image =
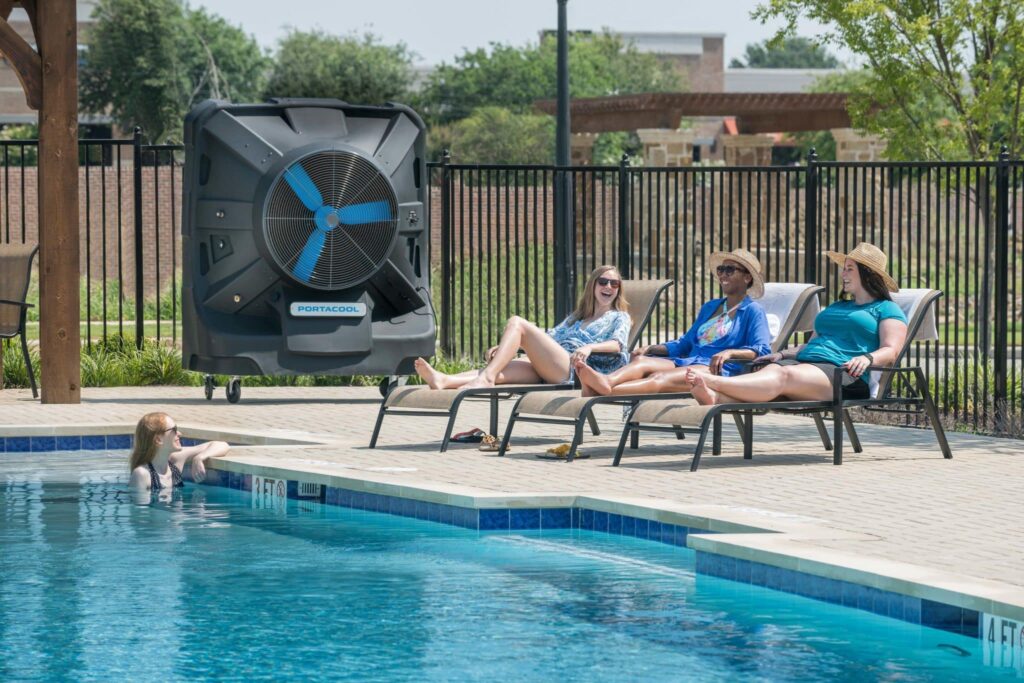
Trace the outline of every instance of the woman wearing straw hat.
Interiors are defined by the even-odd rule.
[[[852,399],[869,398],[870,391],[863,372],[870,366],[892,364],[904,344],[907,332],[907,319],[899,306],[892,301],[889,293],[899,291],[896,283],[887,272],[887,257],[880,249],[863,241],[849,254],[826,252],[829,258],[842,268],[842,298],[826,308],[815,318],[815,336],[805,345],[766,355],[756,359],[769,364],[758,372],[736,377],[717,377],[691,373],[692,392],[700,404],[770,401],[783,396],[793,400],[828,400],[833,396],[832,379],[835,367],[843,367],[843,397]]]
[[[690,391],[690,383],[686,378],[687,370],[729,376],[739,371],[739,367],[729,360],[750,360],[770,351],[770,333],[765,313],[761,306],[752,300],[762,296],[764,288],[761,266],[755,255],[744,249],[736,249],[730,252],[715,252],[710,257],[710,270],[719,283],[724,296],[709,301],[702,306],[694,323],[683,337],[675,341],[637,349],[628,365],[605,376],[578,362],[574,367],[582,383],[584,395],[623,395]]]

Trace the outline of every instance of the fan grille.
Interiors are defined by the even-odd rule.
[[[398,229],[397,201],[391,183],[365,158],[349,152],[332,150],[313,153],[292,164],[274,183],[264,209],[263,227],[266,244],[276,264],[302,285],[323,290],[342,290],[360,283],[376,272],[387,258]],[[293,180],[304,172],[313,186],[300,197]],[[314,208],[319,201],[321,208]]]

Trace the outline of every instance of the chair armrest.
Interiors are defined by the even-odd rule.
[[[10,305],[17,306],[23,308],[30,308],[34,307],[34,304],[27,303],[27,302],[10,300],[4,299],[0,299],[0,305]]]

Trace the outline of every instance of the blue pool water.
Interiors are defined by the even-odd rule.
[[[749,585],[694,574],[693,552],[647,541],[578,530],[492,534],[375,513],[290,501],[286,511],[253,509],[249,492],[190,486],[169,500],[142,503],[127,492],[124,454],[55,453],[43,454],[0,454],[0,680],[302,680],[319,679],[373,681],[515,680],[652,681],[974,680],[1017,676],[1013,670],[984,667],[979,640]]]

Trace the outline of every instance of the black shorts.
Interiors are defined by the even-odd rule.
[[[842,374],[842,399],[861,400],[870,398],[870,387],[863,377],[855,378],[844,370]],[[831,383],[836,365],[824,362],[807,362],[794,359],[785,359],[775,363],[779,365],[807,365],[816,367],[823,372]]]

